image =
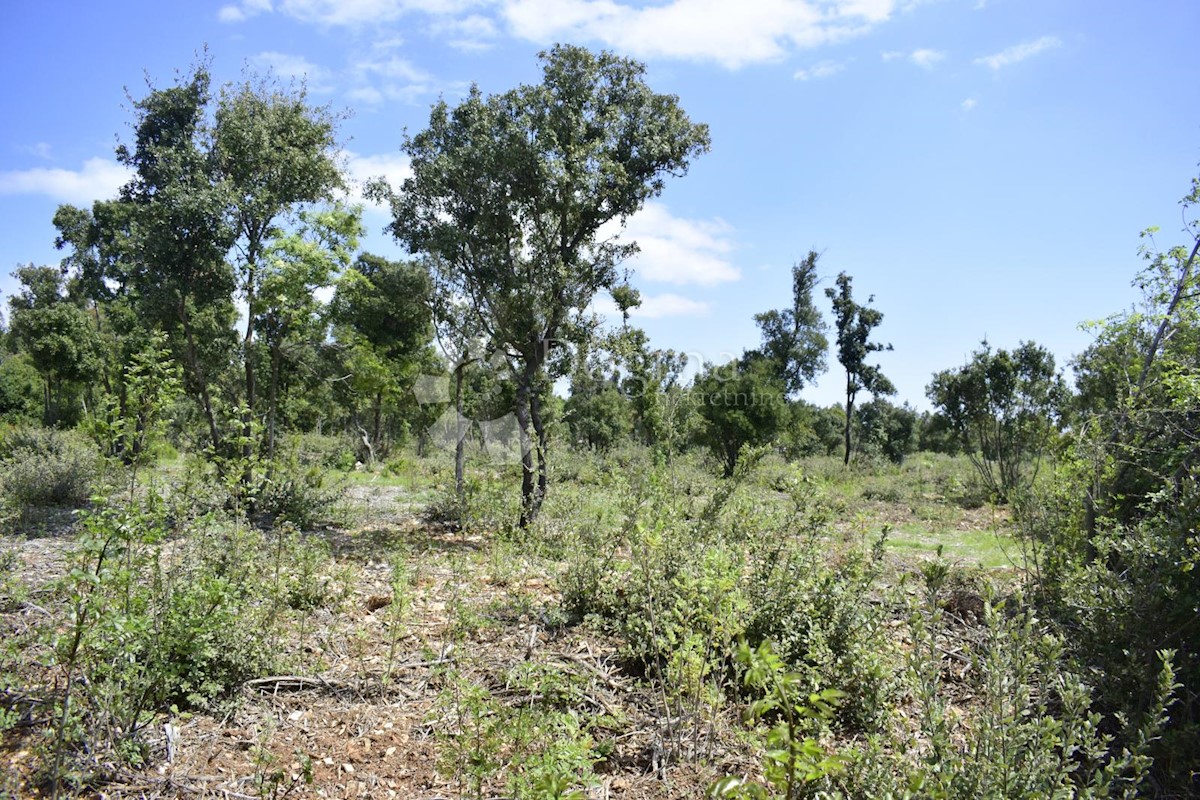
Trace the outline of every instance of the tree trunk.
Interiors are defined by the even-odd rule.
[[[854,396],[848,385],[846,399],[846,416],[844,428],[844,443],[845,447],[844,458],[844,466],[848,466],[850,460],[851,450],[851,428]]]
[[[256,254],[252,243],[247,256],[247,281],[246,285],[247,313],[246,331],[243,343],[243,350],[245,381],[245,402],[242,421],[242,430],[244,441],[241,455],[247,464],[244,480],[247,487],[252,479],[249,462],[254,450],[253,427],[256,387],[256,378],[253,355],[253,349],[255,329],[255,319],[254,308],[256,300],[255,286],[256,274]]]
[[[181,300],[179,306],[180,317],[187,344],[187,357],[202,403],[203,410],[210,429],[210,435],[214,450],[220,452],[221,438],[217,427],[206,375],[200,362],[193,332],[185,301]]]
[[[271,347],[271,366],[268,401],[267,426],[267,453],[268,463],[273,463],[275,452],[276,421],[278,398],[278,386],[282,355],[282,350],[278,343],[273,343]]]
[[[380,443],[382,416],[382,391],[378,391],[374,399],[373,409],[372,430],[371,438],[374,445],[378,446]],[[386,449],[384,449],[384,456],[387,457]]]
[[[456,415],[455,480],[456,496],[460,503],[465,499],[465,440],[467,432],[463,425],[463,399],[462,392],[465,364],[459,364],[455,371],[455,405]]]
[[[517,391],[515,412],[517,418],[520,436],[522,472],[521,509],[518,524],[524,530],[535,520],[537,512],[534,501],[535,487],[534,464],[530,432],[530,398],[532,389],[528,373],[521,377]]]
[[[547,447],[546,434],[542,413],[540,391],[535,386],[530,396],[530,415],[535,437],[534,446],[537,458],[537,482],[533,498],[534,502],[533,515],[535,518],[540,511],[548,489]]]

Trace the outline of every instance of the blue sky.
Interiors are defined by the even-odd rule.
[[[112,151],[130,133],[127,95],[144,96],[145,76],[164,87],[207,45],[217,81],[237,80],[243,67],[306,78],[312,99],[353,113],[341,126],[345,162],[352,177],[405,176],[401,132],[421,130],[437,97],[453,102],[474,82],[488,93],[539,80],[536,52],[558,41],[612,50],[644,60],[654,89],[675,94],[692,118],[710,125],[713,147],[628,226],[644,251],[630,266],[646,301],[638,320],[657,344],[717,362],[759,342],[752,314],[790,303],[790,266],[810,249],[822,251],[823,288],[842,270],[852,274],[858,298],[872,294],[885,319],[877,334],[896,348],[878,359],[905,399],[925,408],[924,390],[933,371],[961,364],[983,337],[1003,348],[1030,338],[1053,349],[1062,364],[1090,340],[1077,326],[1128,307],[1138,297],[1129,284],[1140,265],[1138,231],[1159,224],[1163,246],[1181,241],[1178,202],[1200,162],[1200,108],[1194,47],[1200,8],[1195,0],[799,0],[659,0],[242,0],[232,3],[30,3],[11,0],[0,8],[0,181],[0,289],[5,309],[18,264],[58,262],[51,219],[57,205],[111,196],[124,179]],[[368,208],[366,249],[395,257],[401,252],[380,233],[386,217]],[[840,401],[841,375],[831,357],[831,371],[803,397],[822,404]]]

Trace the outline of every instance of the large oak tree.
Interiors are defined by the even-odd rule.
[[[603,236],[605,223],[622,222],[663,190],[665,176],[685,174],[691,160],[709,147],[708,127],[690,121],[675,96],[656,93],[646,84],[644,66],[635,61],[562,44],[542,54],[543,82],[485,97],[476,87],[454,108],[442,101],[433,107],[428,128],[403,143],[414,173],[393,193],[380,184],[375,191],[391,195],[394,220],[389,230],[413,252],[433,255],[435,293],[465,298],[481,329],[508,355],[517,389],[515,411],[524,439],[521,525],[528,525],[538,512],[547,487],[546,438],[541,396],[551,380],[546,367],[573,320],[601,290],[617,285],[619,262],[635,251],[636,245]]]

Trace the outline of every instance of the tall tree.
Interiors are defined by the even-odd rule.
[[[895,387],[878,366],[867,363],[870,353],[893,350],[892,345],[870,341],[871,331],[881,323],[884,314],[869,305],[875,300],[873,296],[868,297],[867,304],[861,305],[854,301],[852,294],[852,278],[842,271],[836,279],[837,288],[826,288],[826,296],[832,301],[836,327],[838,359],[846,371],[844,441],[844,464],[849,464],[852,447],[851,434],[855,399],[859,391],[865,390],[876,396],[895,394]]]
[[[371,254],[362,254],[340,279],[330,309],[335,336],[349,366],[352,413],[370,454],[384,448],[384,409],[409,390],[423,365],[429,363],[432,335],[431,317],[428,305],[429,277],[423,266],[415,262],[395,261]],[[358,398],[365,398],[369,419],[364,421],[358,417],[362,406]]]
[[[229,213],[236,236],[234,251],[242,292],[248,308],[256,310],[264,276],[261,262],[266,246],[285,217],[303,205],[331,199],[333,191],[343,185],[335,160],[335,123],[327,108],[308,105],[305,89],[286,90],[271,82],[252,79],[223,90],[215,116],[211,157],[229,200]],[[260,315],[248,313],[242,345],[245,381],[243,431],[249,449],[251,425],[255,412],[257,389],[253,343]]]
[[[274,456],[282,368],[290,350],[303,346],[316,347],[324,337],[326,328],[322,306],[316,295],[317,290],[329,287],[337,273],[349,265],[362,232],[360,209],[336,205],[328,209],[301,212],[299,229],[272,239],[265,251],[266,257],[259,267],[261,287],[249,315],[255,319],[267,346],[269,370],[266,417],[266,453],[269,460]]]
[[[665,175],[685,173],[692,158],[709,148],[707,127],[690,122],[674,96],[654,93],[644,81],[644,65],[606,53],[594,54],[582,48],[561,45],[541,54],[543,82],[486,97],[476,88],[454,109],[443,101],[434,106],[427,129],[403,143],[414,173],[392,197],[393,222],[389,230],[412,251],[435,256],[435,291],[467,298],[485,334],[509,355],[517,388],[516,414],[524,439],[520,525],[527,525],[536,517],[547,488],[546,434],[541,391],[549,385],[548,362],[574,317],[585,309],[599,290],[617,285],[617,264],[637,246],[601,236],[602,225],[625,220],[663,190]]]
[[[762,348],[754,354],[766,358],[773,366],[778,376],[785,382],[788,392],[794,395],[825,371],[828,342],[824,332],[827,327],[813,300],[813,291],[817,278],[816,270],[819,254],[811,250],[803,261],[792,266],[792,307],[784,310],[773,310],[754,315],[763,337]]]
[[[121,191],[118,204],[102,221],[104,238],[121,243],[122,259],[120,279],[135,297],[142,320],[179,334],[176,349],[185,365],[187,389],[199,399],[214,449],[221,450],[223,439],[217,421],[212,388],[212,372],[224,366],[234,309],[231,299],[235,276],[225,257],[237,236],[228,219],[229,197],[225,186],[215,175],[205,111],[211,98],[208,68],[202,64],[189,76],[167,89],[152,89],[145,98],[134,101],[135,133],[133,145],[118,145],[117,159],[135,173]]]

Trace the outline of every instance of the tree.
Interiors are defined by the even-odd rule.
[[[828,342],[824,332],[826,325],[813,301],[812,293],[817,279],[816,270],[819,254],[811,250],[803,261],[792,266],[793,304],[791,309],[767,311],[754,316],[763,336],[763,346],[753,355],[765,358],[772,364],[777,374],[785,383],[790,394],[795,394],[825,371]]]
[[[883,375],[879,366],[866,363],[872,352],[892,351],[892,346],[870,341],[871,332],[883,320],[883,314],[870,306],[874,299],[871,295],[865,305],[860,305],[854,301],[852,294],[852,278],[843,272],[836,278],[837,288],[826,288],[826,296],[832,300],[837,332],[837,345],[838,359],[846,371],[844,439],[844,464],[849,464],[851,452],[851,434],[855,396],[864,389],[874,395],[893,395],[896,390],[890,380]]]
[[[118,145],[117,160],[135,172],[115,204],[98,205],[92,215],[101,227],[98,238],[116,244],[121,258],[108,266],[116,268],[110,277],[134,297],[142,324],[157,325],[169,333],[180,335],[172,344],[186,367],[186,387],[200,402],[214,450],[220,451],[223,443],[212,392],[212,373],[226,365],[235,310],[232,301],[235,274],[225,258],[238,235],[228,219],[229,194],[215,173],[205,113],[210,99],[210,77],[206,66],[198,66],[190,77],[167,89],[152,89],[147,97],[132,102],[135,118],[133,146]]]
[[[896,464],[902,463],[905,457],[917,449],[919,434],[920,418],[917,412],[907,404],[897,406],[882,398],[877,397],[857,408],[857,423],[860,433],[860,447],[871,455],[881,455]]]
[[[428,271],[419,263],[391,260],[372,254],[362,254],[340,279],[330,307],[336,341],[343,350],[350,374],[349,387],[355,394],[350,403],[355,422],[371,453],[384,450],[384,410],[408,392],[423,365],[430,363],[430,347],[433,334],[429,300],[430,285]],[[359,418],[362,398],[366,399],[367,421]]]
[[[299,228],[294,232],[274,238],[264,252],[265,257],[258,267],[260,286],[249,314],[262,332],[269,354],[269,372],[266,435],[266,452],[269,460],[274,457],[281,373],[288,351],[301,346],[318,346],[326,332],[326,325],[316,291],[329,286],[337,273],[349,264],[362,232],[360,209],[336,205],[325,210],[301,212]]]
[[[721,464],[725,478],[733,475],[744,446],[771,443],[789,418],[785,384],[763,359],[742,359],[719,366],[706,365],[706,371],[695,379],[690,397],[704,423],[698,433],[699,441],[708,447]]]
[[[229,203],[228,215],[236,235],[234,253],[246,306],[257,310],[264,277],[261,260],[283,217],[304,205],[332,199],[332,192],[343,185],[334,157],[335,123],[327,108],[309,106],[304,88],[287,91],[272,83],[252,79],[222,91],[212,130],[211,161]],[[243,435],[249,448],[257,391],[254,349],[255,332],[261,315],[249,312],[242,344],[245,381]],[[269,445],[273,443],[273,428],[268,431]]]
[[[68,415],[65,400],[72,390],[93,375],[97,362],[97,342],[84,308],[67,296],[62,273],[54,267],[36,267],[31,264],[20,268],[14,273],[23,288],[10,299],[11,333],[30,359],[43,381],[43,420],[45,425],[54,425]]]
[[[1011,353],[1002,349],[993,351],[985,340],[964,367],[936,373],[926,392],[930,400],[948,420],[989,491],[1003,503],[1028,489],[1037,473],[1043,453],[1056,429],[1066,394],[1065,386],[1049,351],[1031,342],[1024,342]]]
[[[523,436],[521,525],[528,525],[538,514],[548,483],[546,437],[541,394],[553,377],[548,372],[553,349],[562,347],[570,326],[599,290],[617,285],[617,264],[637,247],[602,235],[601,228],[611,222],[622,223],[664,188],[665,176],[685,173],[692,158],[709,148],[708,128],[689,121],[674,96],[653,93],[643,80],[645,67],[634,61],[562,44],[542,54],[543,82],[486,97],[474,86],[464,101],[452,109],[443,101],[433,107],[428,128],[403,143],[414,173],[395,193],[376,183],[374,193],[391,198],[393,221],[388,230],[412,252],[429,253],[434,264],[434,291],[442,296],[466,298],[482,332],[509,358],[516,386],[516,416]]]

